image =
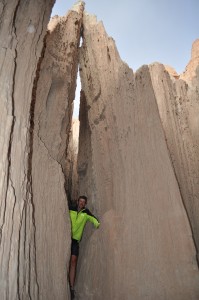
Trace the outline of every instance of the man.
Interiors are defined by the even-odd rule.
[[[82,237],[85,225],[86,225],[87,221],[89,221],[94,224],[95,228],[98,228],[100,224],[96,217],[93,215],[91,213],[86,207],[87,201],[87,197],[85,196],[80,196],[78,199],[77,204],[74,208],[70,207],[69,208],[70,217],[71,221],[72,239],[71,248],[71,257],[70,262],[69,277],[71,293],[71,297],[73,300],[74,296],[74,286],[76,271],[77,261],[79,253],[79,243]]]

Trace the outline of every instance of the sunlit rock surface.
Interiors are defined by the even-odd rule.
[[[68,205],[65,191],[66,157],[72,120],[72,104],[75,94],[78,60],[78,51],[82,18],[83,4],[80,4],[75,10],[69,11],[66,17],[56,17],[52,19],[48,27],[50,31],[46,38],[44,52],[41,64],[39,68],[39,75],[36,93],[34,115],[33,158],[33,197],[35,209],[36,239],[37,274],[39,283],[39,297],[44,300],[49,299],[69,299],[68,282],[68,278],[67,274],[70,255],[70,247],[71,239],[70,222],[68,214]]]
[[[198,81],[199,68],[199,39],[198,39],[196,40],[195,40],[192,46],[191,59],[188,64],[186,68],[184,73],[182,74],[181,74],[180,78],[184,80],[189,82],[190,85],[190,81],[194,81],[193,80],[197,75],[197,79],[196,80]],[[198,85],[199,87],[199,84],[197,84]]]
[[[43,48],[43,41],[54,0],[26,1],[9,0],[0,2],[0,110],[0,297],[2,300],[9,299],[38,299],[38,282],[35,251],[36,247],[35,240],[35,215],[33,199],[31,175],[32,155],[32,150],[29,132],[30,128],[30,113],[34,80],[38,62]]]
[[[90,231],[87,242],[84,240],[77,281],[79,299],[168,299],[183,300],[199,298],[198,273],[198,267],[196,261],[196,251],[192,237],[192,233],[171,162],[158,110],[150,67],[144,66],[135,73],[125,64],[121,61],[113,40],[109,38],[104,30],[102,23],[97,23],[94,17],[85,15],[84,19],[83,44],[80,54],[80,72],[83,92],[82,107],[82,117],[80,112],[80,133],[79,176],[80,191],[86,191],[92,198],[90,203],[95,203],[95,211],[101,220],[101,228],[96,231]]]
[[[192,54],[192,58],[186,69],[185,74],[181,77],[185,80],[176,80],[167,73],[162,64],[156,64],[150,65],[150,70],[154,91],[158,105],[160,115],[164,129],[169,152],[180,189],[183,201],[185,205],[191,225],[198,253],[199,249],[199,89],[199,73],[196,72],[197,66],[199,66],[199,40],[193,43]]]
[[[177,79],[179,79],[180,75],[175,71],[175,69],[168,65],[164,65],[165,68],[170,75]]]

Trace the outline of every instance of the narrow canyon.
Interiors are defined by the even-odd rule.
[[[199,90],[199,39],[193,43],[190,61],[183,74],[177,74],[171,67],[158,63],[142,66],[135,72],[121,59],[113,39],[108,36],[102,23],[85,11],[85,4],[79,0],[64,17],[56,16],[49,19],[55,0],[37,0],[33,1],[17,0],[1,0],[0,5],[0,195],[0,299],[5,300],[59,300],[70,299],[68,276],[71,240],[71,228],[68,207],[68,203],[76,200],[79,194],[88,196],[88,206],[100,220],[100,227],[96,230],[88,223],[81,242],[76,282],[76,298],[80,300],[199,300],[199,295]],[[80,98],[79,121],[72,119],[78,68],[82,87]]]

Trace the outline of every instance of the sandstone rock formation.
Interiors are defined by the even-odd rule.
[[[0,277],[0,289],[1,299],[69,299],[67,283],[67,273],[70,250],[70,223],[67,211],[67,200],[64,187],[64,169],[66,161],[66,153],[71,125],[72,113],[72,103],[75,93],[78,58],[78,49],[82,17],[83,3],[78,4],[65,18],[54,18],[50,25],[48,34],[43,43],[52,6],[55,1],[36,1],[29,3],[25,1],[10,1],[0,4],[1,22],[0,34],[1,40],[0,56],[1,68],[1,121],[0,132],[1,174],[0,185],[1,201],[0,220],[1,224],[0,255],[1,264]]]
[[[41,0],[31,1],[8,0],[0,2],[0,142],[0,299],[13,299],[54,300],[70,299],[67,278],[67,274],[70,255],[70,224],[66,200],[74,200],[78,194],[86,194],[89,199],[89,208],[100,218],[101,226],[97,231],[88,225],[81,246],[76,286],[78,299],[177,300],[199,300],[199,272],[195,254],[199,247],[199,210],[198,206],[199,190],[199,141],[198,137],[199,117],[199,98],[198,39],[193,45],[192,58],[184,73],[180,77],[172,68],[158,63],[141,67],[135,74],[120,58],[113,40],[106,33],[102,24],[97,22],[96,18],[83,13],[84,3],[80,1],[64,18],[54,17],[51,21],[46,35],[47,24],[54,1]],[[79,122],[72,122],[73,101],[75,94],[77,71],[79,59],[82,84],[80,111],[79,151],[77,156]],[[83,21],[83,46],[77,54]],[[78,163],[78,178],[75,170]]]
[[[27,1],[9,0],[0,2],[0,90],[1,92],[0,111],[0,210],[0,299],[37,299],[38,291],[38,280],[36,270],[35,243],[35,220],[31,178],[31,150],[29,130],[30,130],[30,110],[32,98],[33,85],[38,62],[43,46],[43,39],[46,32],[46,28],[54,1],[53,0]]]
[[[168,73],[174,77],[174,78],[179,79],[180,75],[175,71],[175,69],[168,65],[164,65],[164,66]]]
[[[198,39],[193,43],[192,48],[191,59],[186,68],[184,73],[183,74],[182,73],[180,78],[184,80],[189,82],[193,80],[197,75],[197,72],[199,72],[199,70],[197,70],[199,65],[199,39]]]
[[[91,233],[87,244],[84,240],[86,254],[82,257],[78,281],[79,299],[175,299],[183,300],[199,298],[199,291],[198,282],[199,276],[195,249],[189,222],[183,204],[182,199],[169,156],[166,142],[159,115],[150,67],[144,66],[134,74],[132,70],[121,60],[112,39],[108,37],[101,23],[97,23],[94,17],[86,15],[84,19],[83,44],[80,54],[80,74],[85,98],[82,103],[85,114],[80,118],[80,131],[79,176],[80,191],[82,187],[81,179],[86,193],[95,195],[96,211],[101,218],[101,229]],[[81,142],[82,131],[84,135],[84,143]],[[84,175],[82,180],[82,171]]]
[[[164,66],[160,64],[154,64],[150,66],[150,70],[154,91],[158,105],[160,115],[164,129],[168,147],[175,172],[184,204],[186,208],[193,232],[194,238],[198,253],[199,249],[199,134],[199,95],[198,91],[199,83],[199,74],[197,74],[196,70],[199,63],[198,57],[199,49],[198,39],[193,45],[192,52],[192,59],[188,65],[185,73],[180,77],[185,80],[176,80],[166,72]]]
[[[59,18],[59,17],[54,18],[49,25],[50,32],[46,38],[44,55],[40,67],[35,98],[34,121],[33,150],[33,172],[32,176],[33,186],[33,198],[35,209],[36,237],[36,254],[37,260],[36,265],[39,284],[39,297],[42,299],[66,299],[67,291],[67,275],[70,252],[70,244],[71,240],[70,227],[70,221],[68,216],[67,201],[64,185],[65,179],[66,157],[71,126],[72,112],[72,104],[75,94],[78,60],[78,51],[82,18],[83,4],[79,4],[75,9],[70,11],[66,17]]]

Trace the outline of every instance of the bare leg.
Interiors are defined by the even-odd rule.
[[[74,255],[71,255],[70,263],[69,276],[70,285],[71,289],[74,289],[74,285],[75,281],[76,273],[77,259],[78,257]]]

